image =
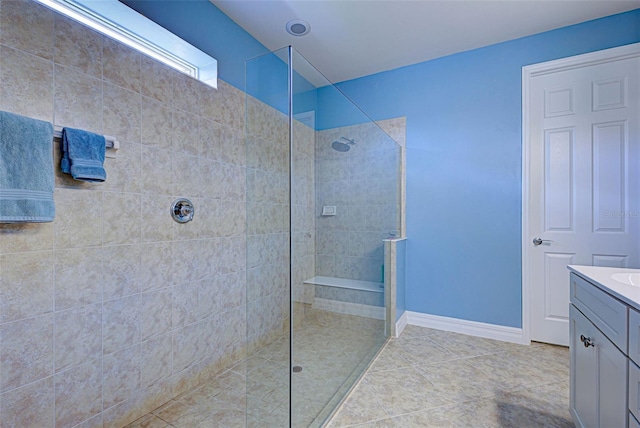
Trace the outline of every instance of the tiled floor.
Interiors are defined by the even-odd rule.
[[[540,344],[523,346],[412,326],[408,326],[400,337],[390,341],[330,423],[329,427],[465,427],[573,427],[569,412],[569,348]]]
[[[391,340],[329,423],[330,428],[350,427],[573,427],[568,411],[569,399],[568,348],[537,344],[528,347],[412,326],[408,326],[400,338]],[[283,338],[208,384],[175,399],[129,426],[139,428],[282,427],[287,427],[288,340]],[[324,408],[325,392],[335,390],[336,380],[332,381],[327,367],[338,372],[344,361],[357,359],[354,355],[360,352],[355,335],[351,332],[342,338],[325,336],[341,330],[325,319],[324,324],[310,323],[304,359],[299,349],[298,359],[306,370],[310,381],[317,382],[316,374],[324,378],[324,382],[304,392],[305,377],[294,378],[294,408],[293,427],[320,426],[313,418]],[[327,349],[327,344],[339,340],[344,349],[339,354]],[[325,367],[313,364],[312,356],[329,364]],[[360,334],[368,335],[366,328]]]

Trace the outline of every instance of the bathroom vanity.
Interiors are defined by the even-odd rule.
[[[585,266],[569,266],[570,276],[570,412],[576,427],[597,427],[604,428],[623,427],[640,428],[640,312],[640,269],[631,269]]]

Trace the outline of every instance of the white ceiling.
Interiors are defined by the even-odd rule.
[[[634,9],[640,8],[640,0],[500,0],[416,0],[410,1],[382,0],[209,0],[268,48],[274,50],[291,45],[332,82],[339,82],[444,56],[538,33]],[[303,19],[311,25],[311,33],[301,37],[290,36],[285,29],[286,23],[293,19]]]

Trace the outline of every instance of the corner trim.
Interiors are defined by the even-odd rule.
[[[396,338],[400,336],[407,325],[408,323],[408,311],[404,311],[397,321],[396,322],[395,329],[395,333],[394,337]]]
[[[430,328],[479,337],[520,344],[529,344],[530,342],[524,338],[522,329],[511,327],[446,317],[407,311],[402,316],[406,315],[408,324],[417,326]]]

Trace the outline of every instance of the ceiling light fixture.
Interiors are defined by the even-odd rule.
[[[310,32],[310,24],[304,20],[296,19],[289,21],[286,25],[286,29],[288,33],[294,36],[304,36]]]

